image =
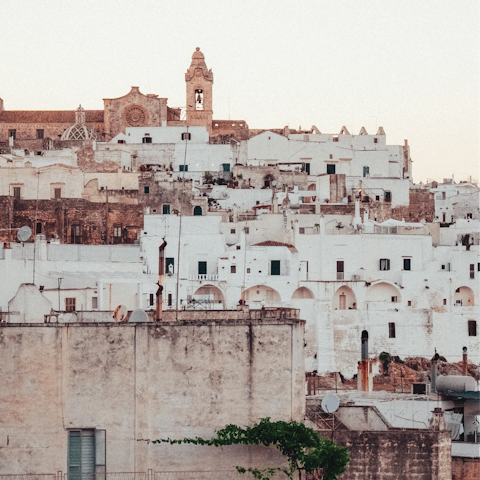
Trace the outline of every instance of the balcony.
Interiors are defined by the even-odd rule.
[[[198,274],[196,275],[191,275],[189,276],[189,280],[196,281],[218,281],[218,274]]]

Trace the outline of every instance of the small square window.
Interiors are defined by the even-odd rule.
[[[236,233],[236,229],[231,229],[230,232],[231,234],[235,234]]]
[[[327,164],[327,174],[335,174],[335,164]]]
[[[305,234],[305,229],[304,227],[300,227],[299,230],[299,234]]]
[[[163,214],[165,215],[169,215],[170,213],[170,205],[163,205],[162,210]]]
[[[230,269],[232,274],[235,274],[236,272],[236,265],[231,265],[231,269]]]
[[[397,303],[398,299],[398,297],[396,296],[392,296],[391,299],[392,303]]]
[[[36,134],[37,132],[37,139],[44,139],[44,130],[42,129],[37,129]]]
[[[447,299],[443,299],[443,305],[447,305]]]
[[[409,300],[407,303],[407,306],[411,306],[412,304],[411,300],[410,302]]]
[[[12,137],[13,137],[14,141],[16,138],[16,129],[10,129],[9,131],[9,135],[7,136]]]
[[[372,139],[374,140],[374,143],[378,143],[378,139],[376,138]]]
[[[390,270],[390,259],[380,259],[380,270],[382,271]]]
[[[236,247],[236,250],[240,250],[241,248],[240,244],[239,246],[238,244]]]
[[[149,194],[150,190],[149,191],[149,186],[144,186],[144,194]]]
[[[191,138],[191,133],[189,132],[185,132],[183,133],[182,134],[182,140],[190,140]]]
[[[118,140],[118,144],[125,144],[125,140],[121,139],[122,140]]]
[[[54,197],[55,199],[59,199],[62,198],[62,189],[60,188],[54,188]]]
[[[92,297],[92,309],[97,309],[98,307],[98,297]]]
[[[247,268],[247,273],[250,273],[250,268]]]
[[[249,227],[245,227],[245,234],[249,234]],[[480,269],[480,262],[479,264],[479,271]]]
[[[403,261],[403,270],[408,271],[412,270],[411,269],[411,259],[409,258],[404,258]]]

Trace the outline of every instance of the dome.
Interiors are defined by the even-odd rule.
[[[93,140],[97,141],[99,140],[98,136],[94,130],[88,127],[84,124],[75,124],[70,127],[62,134],[61,139],[62,141],[69,140]]]

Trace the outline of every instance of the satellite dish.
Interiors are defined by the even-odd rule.
[[[339,405],[339,399],[336,395],[332,394],[328,394],[323,397],[321,404],[321,407],[324,412],[328,413],[332,413],[336,411],[338,409]]]
[[[31,234],[31,230],[30,227],[26,226],[23,226],[18,230],[17,235],[18,240],[22,241],[20,242],[24,242],[26,241],[30,238]]]
[[[127,316],[128,312],[127,308],[123,305],[118,305],[114,311],[114,312],[113,318],[118,322],[122,322],[126,321]]]
[[[342,200],[342,203],[346,205],[347,203],[348,205],[348,197],[344,197]]]
[[[130,322],[148,322],[148,316],[144,310],[139,309],[134,311],[133,311],[129,319]]]

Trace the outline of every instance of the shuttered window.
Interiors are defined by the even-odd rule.
[[[106,470],[106,430],[100,430],[86,429],[84,430],[73,430],[69,432],[68,451],[68,466],[69,480],[74,480],[101,479]]]

